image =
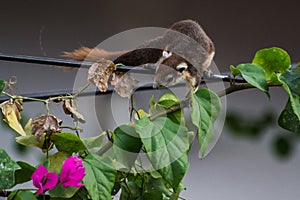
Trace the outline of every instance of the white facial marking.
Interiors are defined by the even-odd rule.
[[[177,65],[176,69],[179,71],[181,71],[186,70],[188,66],[187,63],[183,62],[184,63],[179,63],[181,64]]]
[[[168,52],[164,50],[162,54],[162,57],[166,59],[167,58],[169,58],[172,54],[172,52]]]

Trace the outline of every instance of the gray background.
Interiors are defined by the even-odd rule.
[[[300,61],[299,39],[300,29],[299,23],[300,15],[298,1],[231,1],[174,1],[169,0],[159,1],[37,1],[2,1],[0,7],[0,52],[4,53],[40,56],[59,57],[62,51],[68,51],[83,46],[93,47],[112,35],[133,28],[153,26],[166,28],[176,21],[189,18],[199,21],[216,45],[216,56],[214,60],[221,72],[227,71],[230,64],[236,64],[244,62],[250,62],[257,50],[265,47],[278,46],[287,50],[295,63]],[[257,199],[261,200],[298,199],[300,195],[299,179],[300,151],[296,144],[293,156],[284,161],[277,159],[271,151],[270,144],[275,135],[282,134],[288,134],[275,126],[269,130],[258,140],[251,140],[234,138],[224,130],[217,144],[210,154],[203,160],[198,159],[196,146],[192,149],[190,169],[184,181],[188,189],[182,195],[188,199],[221,199],[240,200]],[[22,93],[72,88],[74,83],[75,71],[65,73],[60,69],[36,65],[6,62],[0,61],[0,79],[7,79],[11,76],[17,76],[19,82],[15,86],[17,92]],[[272,109],[276,117],[284,105],[287,97],[281,89],[275,88],[271,90],[271,101],[262,93],[255,90],[245,91],[230,95],[227,99],[229,110],[239,111],[244,116],[256,118],[261,113]],[[21,155],[13,152],[14,144],[14,136],[6,130],[1,129],[1,135],[0,146],[8,150],[14,159],[36,161],[39,153],[35,151],[28,154]],[[42,105],[33,108],[32,103],[27,103],[24,108],[27,116],[36,117],[33,115],[45,112]],[[104,96],[99,98],[105,108],[109,101],[109,96]],[[98,127],[91,127],[90,133],[99,133]]]

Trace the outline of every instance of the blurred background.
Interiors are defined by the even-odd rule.
[[[206,1],[202,0],[196,1],[189,0],[183,1],[176,0],[154,1],[90,1],[68,0],[62,1],[13,0],[0,2],[0,53],[51,57],[60,58],[61,52],[73,50],[82,46],[94,47],[111,36],[130,29],[142,27],[162,27],[167,28],[179,20],[190,18],[199,22],[214,42],[216,47],[216,55],[214,61],[222,73],[228,71],[230,63],[234,65],[245,62],[251,62],[256,51],[262,48],[274,46],[283,48],[290,54],[293,63],[298,63],[300,59],[299,38],[300,32],[299,19],[300,21],[299,2],[290,0],[277,2],[269,0],[265,1],[254,0],[250,1]],[[190,158],[191,163],[189,171],[184,180],[188,190],[183,192],[182,196],[187,199],[234,200],[267,200],[296,199],[300,198],[299,174],[300,160],[299,138],[295,135],[283,130],[276,125],[277,119],[287,100],[287,96],[283,90],[278,88],[272,88],[270,101],[263,93],[256,90],[243,91],[232,94],[227,97],[227,123],[215,147],[205,159],[199,161],[197,145],[192,148]],[[0,79],[8,79],[13,76],[17,76],[16,92],[23,93],[50,91],[73,88],[76,70],[65,72],[58,68],[29,64],[0,61]],[[14,134],[7,129],[1,128],[0,137],[0,146],[9,152],[13,159],[30,161],[37,165],[37,159],[40,152],[28,150],[21,154],[15,150]],[[32,117],[45,112],[43,105],[36,103],[25,103],[24,117]],[[109,95],[102,95],[98,100],[105,107],[109,101]],[[90,127],[89,134],[94,135],[99,133],[98,127]],[[67,118],[63,121],[71,123],[71,119]],[[146,94],[150,95],[154,92],[150,91]],[[110,118],[104,117],[108,123]],[[105,116],[110,114],[102,112]]]

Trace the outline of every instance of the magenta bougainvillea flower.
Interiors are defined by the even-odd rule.
[[[85,169],[82,164],[82,160],[76,155],[77,156],[72,156],[64,161],[62,166],[62,170],[60,176],[60,181],[63,187],[68,187],[72,186],[78,188],[83,186],[85,185],[80,183],[84,177],[85,175]]]
[[[33,181],[33,185],[38,188],[39,188],[37,191],[38,194],[42,194],[45,190],[53,189],[56,185],[58,181],[58,175],[52,172],[48,172],[47,168],[42,165],[40,165],[34,172],[31,177],[31,178]]]

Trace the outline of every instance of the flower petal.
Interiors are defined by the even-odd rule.
[[[47,168],[42,165],[40,165],[34,172],[31,177],[31,178],[33,181],[33,185],[38,188],[42,188],[42,181],[44,177],[45,177],[48,172]]]
[[[44,192],[44,188],[42,186],[41,188],[37,190],[37,192],[38,194],[42,194]]]
[[[62,169],[60,175],[60,181],[62,182],[67,179],[67,176],[68,178],[70,172],[70,168],[74,167],[73,156],[71,156],[71,157],[67,159],[63,162]]]
[[[80,183],[85,175],[85,169],[82,165],[82,160],[76,155],[77,156],[72,156],[64,161],[63,163],[62,170],[60,176],[60,182],[61,182],[63,187],[71,187],[69,186],[77,187],[81,187],[85,185],[81,184]]]
[[[52,189],[57,185],[58,179],[58,175],[55,173],[52,172],[48,173],[46,177],[46,181],[44,186],[44,190],[48,189]]]

